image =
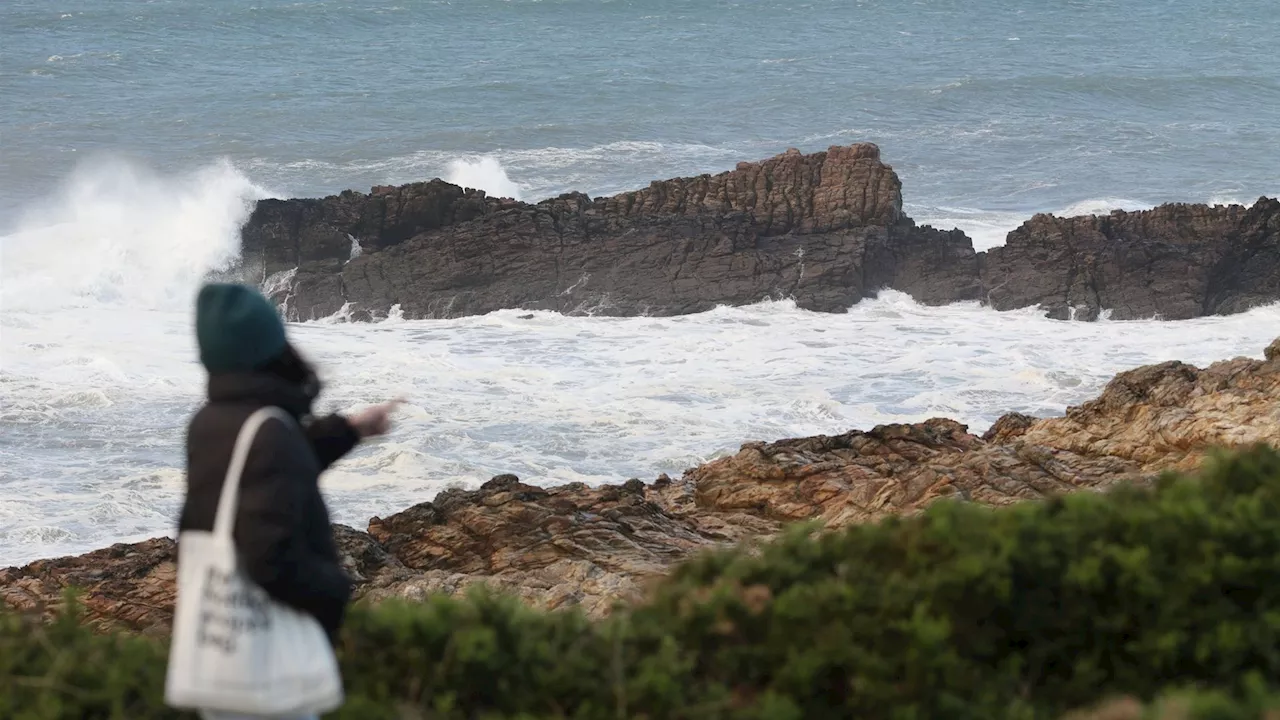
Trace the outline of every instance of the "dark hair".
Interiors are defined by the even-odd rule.
[[[260,368],[263,372],[267,372],[301,388],[308,397],[314,400],[320,392],[321,384],[313,366],[297,352],[290,343],[286,343],[285,348],[277,355]]]

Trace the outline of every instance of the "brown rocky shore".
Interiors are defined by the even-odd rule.
[[[820,520],[830,527],[917,511],[937,501],[972,502],[995,506],[1082,490],[1100,491],[1123,482],[1147,483],[1165,469],[1192,470],[1213,447],[1280,442],[1280,339],[1265,350],[1265,359],[1236,358],[1200,369],[1175,361],[1138,368],[1115,376],[1099,397],[1050,419],[1007,414],[980,437],[952,420],[936,419],[913,425],[888,425],[841,435],[745,444],[737,454],[688,470],[682,477],[591,488],[577,483],[548,489],[529,485],[512,476],[499,476],[474,491],[453,490],[391,516],[371,519],[366,532],[336,525],[347,568],[358,584],[358,595],[372,599],[456,592],[474,583],[488,583],[548,609],[578,605],[594,616],[607,613],[614,602],[642,598],[646,583],[695,551],[769,537],[790,521]],[[36,611],[56,609],[65,587],[77,586],[95,625],[164,633],[172,618],[175,546],[172,540],[161,538],[134,544],[121,544],[81,556],[40,561],[0,571],[0,601],[14,609]]]
[[[507,309],[537,309],[606,315],[672,315],[788,297],[805,309],[838,313],[886,288],[903,291],[925,305],[977,300],[999,310],[1038,306],[1054,318],[1094,319],[1107,310],[1114,319],[1150,318],[1177,319],[1238,312],[1280,299],[1280,200],[1263,198],[1251,207],[1172,204],[1146,211],[1071,218],[1037,215],[1008,235],[1005,246],[978,253],[964,232],[919,226],[902,212],[902,182],[874,144],[857,144],[806,155],[794,150],[720,174],[656,181],[645,189],[597,199],[575,192],[534,204],[496,198],[438,180],[315,199],[261,200],[242,230],[244,273],[254,281],[272,280],[273,295],[293,320],[331,316],[345,307],[353,319],[383,318],[396,306],[405,318],[454,317]]]

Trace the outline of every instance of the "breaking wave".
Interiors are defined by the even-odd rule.
[[[104,157],[81,164],[53,195],[27,207],[0,240],[2,289],[0,295],[4,312],[52,310],[68,307],[92,307],[96,304],[144,308],[162,308],[188,301],[198,282],[212,272],[230,267],[239,254],[239,228],[251,212],[253,200],[266,194],[228,162],[218,162],[187,173],[165,174],[118,158]]]

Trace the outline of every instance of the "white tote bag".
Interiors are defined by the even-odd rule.
[[[164,698],[168,706],[188,710],[200,709],[265,716],[291,716],[323,713],[339,707],[345,696],[335,654],[322,626],[313,617],[271,599],[265,591],[246,576],[238,564],[233,535],[241,476],[253,441],[261,425],[271,417],[292,425],[293,419],[277,408],[262,408],[248,419],[239,433],[217,507],[213,532],[185,531],[179,537],[179,567],[175,616]]]

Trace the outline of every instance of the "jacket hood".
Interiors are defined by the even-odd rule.
[[[227,402],[279,407],[300,419],[312,413],[313,397],[302,387],[270,373],[261,371],[238,372],[210,374],[208,382],[208,397],[211,403]]]

